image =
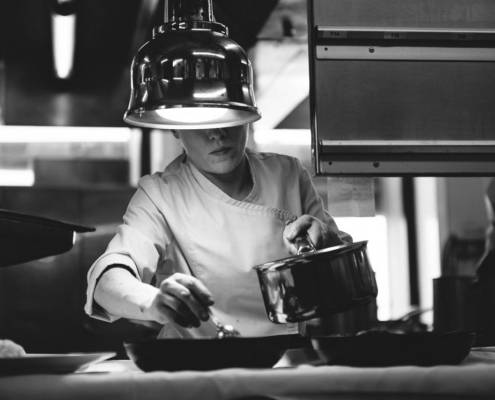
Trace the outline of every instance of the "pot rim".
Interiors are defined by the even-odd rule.
[[[252,268],[261,273],[268,272],[277,271],[282,269],[289,268],[301,260],[308,259],[325,254],[328,257],[334,258],[365,247],[369,241],[365,240],[351,243],[346,243],[312,251],[305,252],[298,255],[291,256],[257,265]]]

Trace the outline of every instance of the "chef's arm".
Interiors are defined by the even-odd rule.
[[[149,314],[150,306],[159,291],[159,289],[151,285],[144,283],[139,280],[127,269],[123,267],[116,267],[105,271],[99,278],[96,284],[94,294],[94,299],[98,306],[104,309],[107,313],[129,319],[142,320],[147,321],[154,320]]]
[[[201,321],[209,320],[208,307],[213,304],[212,296],[208,289],[196,278],[189,275],[177,273],[169,277],[161,283],[158,289],[137,279],[130,271],[123,268],[113,268],[108,270],[102,275],[97,283],[94,294],[94,298],[97,304],[111,314],[130,319],[152,321],[162,324],[173,321],[184,327],[198,327]]]

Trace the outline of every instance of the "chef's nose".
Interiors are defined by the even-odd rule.
[[[217,140],[225,138],[226,134],[226,131],[222,128],[218,128],[214,129],[209,129],[207,133],[207,137],[211,140]]]

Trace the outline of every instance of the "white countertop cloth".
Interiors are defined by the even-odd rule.
[[[257,370],[243,369],[228,369],[206,372],[185,371],[172,373],[164,372],[145,373],[137,370],[130,361],[112,361],[102,364],[92,372],[62,375],[27,375],[0,377],[0,400],[62,399],[81,400],[106,399],[141,400],[170,399],[174,400],[247,399],[263,395],[278,399],[405,399],[495,399],[495,352],[473,351],[461,365],[425,367],[408,366],[380,368],[361,368],[342,366],[313,366],[305,365],[294,368],[262,369]],[[95,372],[110,370],[114,372]]]

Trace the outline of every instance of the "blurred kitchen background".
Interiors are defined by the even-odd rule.
[[[0,337],[8,337],[25,346],[28,351],[83,351],[103,349],[121,338],[147,334],[143,329],[123,322],[111,325],[88,319],[83,312],[86,270],[103,250],[119,223],[140,176],[161,169],[182,151],[170,132],[130,128],[121,121],[129,97],[129,68],[134,52],[150,37],[152,26],[162,23],[163,9],[159,0],[14,0],[0,3],[0,208],[97,227],[96,232],[78,235],[74,248],[65,254],[0,269]],[[317,176],[314,180],[320,194],[342,230],[349,232],[356,240],[369,240],[369,253],[379,287],[377,303],[379,320],[395,319],[414,309],[429,310],[433,304],[432,279],[443,273],[472,276],[485,248],[485,230],[490,225],[484,196],[492,179],[488,173],[478,177],[462,176],[416,177],[410,173],[400,176]],[[263,118],[253,126],[249,145],[256,150],[280,152],[297,156],[311,172],[315,171],[311,149],[307,3],[303,0],[214,0],[214,12],[217,20],[230,27],[230,36],[248,51],[255,73],[256,98]],[[423,322],[432,324],[432,311],[422,314]]]

